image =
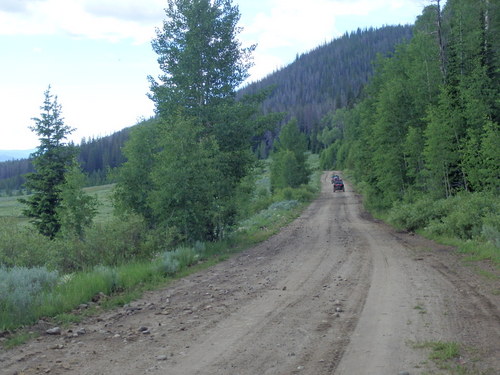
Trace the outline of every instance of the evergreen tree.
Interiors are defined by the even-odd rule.
[[[40,144],[32,155],[35,172],[26,175],[26,188],[33,192],[32,196],[19,200],[28,206],[22,211],[37,228],[40,233],[54,239],[61,226],[57,211],[61,201],[61,186],[64,182],[66,173],[74,164],[75,151],[73,147],[65,143],[65,139],[74,130],[64,123],[61,112],[61,107],[58,103],[57,98],[50,94],[50,85],[44,94],[44,104],[39,108],[42,110],[40,118],[33,118],[35,124],[29,128],[39,136]]]

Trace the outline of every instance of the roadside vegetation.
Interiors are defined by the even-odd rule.
[[[318,155],[310,155],[307,163],[312,173],[310,183],[294,188],[289,187],[271,192],[269,165],[264,161],[257,170],[252,197],[246,208],[248,216],[236,225],[228,236],[217,242],[195,242],[191,245],[174,243],[167,234],[149,229],[139,217],[133,215],[121,216],[108,221],[113,185],[90,189],[98,194],[100,204],[96,222],[86,230],[85,241],[64,237],[53,239],[33,231],[29,223],[19,224],[17,219],[5,215],[6,211],[0,204],[0,264],[0,331],[12,331],[35,323],[42,318],[61,324],[81,319],[82,311],[77,310],[81,304],[89,304],[90,308],[85,310],[83,314],[91,314],[100,309],[125,304],[138,297],[145,290],[164,286],[171,280],[224,260],[232,254],[266,239],[295,218],[319,191]],[[16,334],[7,345],[13,345],[21,339]],[[30,338],[21,329],[20,336]],[[99,299],[99,304],[91,302]]]
[[[320,156],[322,169],[343,170],[363,195],[365,207],[375,215],[404,230],[413,231],[455,246],[475,259],[489,259],[498,267],[500,263],[500,125],[500,62],[498,34],[500,23],[498,8],[488,1],[456,0],[441,6],[440,0],[426,7],[415,23],[412,38],[406,43],[399,45],[393,55],[377,60],[375,74],[359,99],[354,105],[334,111],[323,119],[325,127],[318,137],[324,147]]]

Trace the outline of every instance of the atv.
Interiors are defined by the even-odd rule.
[[[340,178],[333,183],[333,192],[340,191],[345,192],[345,187],[343,182]]]

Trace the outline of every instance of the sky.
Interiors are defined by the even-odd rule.
[[[38,144],[37,136],[28,128],[34,125],[33,117],[39,117],[45,91],[51,85],[51,93],[57,96],[65,124],[75,129],[68,139],[78,144],[84,138],[106,136],[154,115],[154,104],[147,96],[149,89],[148,75],[156,78],[160,73],[157,62],[157,56],[151,48],[151,41],[165,18],[166,0],[0,0],[0,150],[21,150],[34,149]],[[233,4],[238,5],[241,16],[239,26],[244,27],[239,37],[243,47],[258,44],[253,56],[254,64],[247,82],[255,81],[292,62],[297,54],[305,53],[318,46],[359,28],[380,27],[385,25],[412,24],[430,0],[233,0]]]

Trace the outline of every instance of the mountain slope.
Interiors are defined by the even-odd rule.
[[[359,94],[373,73],[374,62],[378,54],[387,55],[394,51],[396,45],[411,38],[412,34],[412,26],[388,26],[378,29],[358,30],[343,36],[298,57],[293,63],[242,89],[239,94],[251,94],[270,86],[274,86],[274,91],[264,103],[263,107],[265,112],[288,112],[287,118],[296,117],[301,128],[308,133],[315,127],[327,112],[350,104]]]

